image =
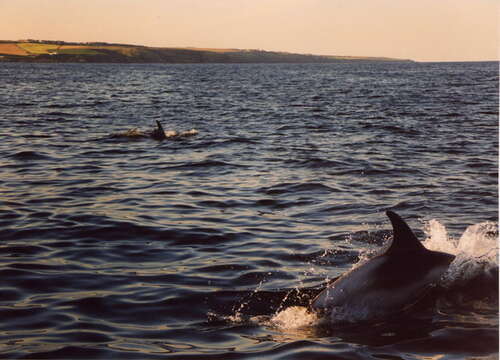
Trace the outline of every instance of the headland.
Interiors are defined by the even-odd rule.
[[[0,62],[66,63],[70,62],[85,63],[323,63],[346,62],[409,62],[413,60],[376,57],[335,56],[303,54],[259,50],[229,49],[178,47],[152,47],[137,45],[118,44],[99,42],[83,43],[43,40],[30,40],[17,41],[7,40],[0,40]]]

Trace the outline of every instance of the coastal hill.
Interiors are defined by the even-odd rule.
[[[97,63],[322,63],[360,61],[376,61],[380,62],[395,61],[412,61],[408,60],[376,57],[326,56],[321,55],[299,54],[258,50],[195,48],[169,48],[149,47],[137,45],[114,44],[97,42],[89,43],[77,43],[58,41],[34,40],[13,41],[5,40],[0,42],[0,62],[42,62],[47,63],[70,62]]]

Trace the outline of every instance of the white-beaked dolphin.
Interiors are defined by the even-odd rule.
[[[455,257],[452,255],[426,249],[417,238],[404,220],[393,211],[386,212],[392,224],[393,230],[393,240],[387,250],[341,276],[320,293],[311,303],[312,310],[329,316],[333,322],[350,322],[367,321],[387,319],[393,315],[409,309],[423,298],[427,291],[436,285]]]

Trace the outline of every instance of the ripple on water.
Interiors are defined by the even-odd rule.
[[[23,151],[20,151],[13,154],[8,157],[15,160],[24,161],[31,161],[50,160],[54,160],[54,159],[45,153],[38,151],[27,150]]]

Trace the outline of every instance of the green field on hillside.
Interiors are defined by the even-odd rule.
[[[28,43],[20,42],[16,44],[18,45],[18,46],[26,51],[31,54],[48,54],[49,52],[57,50],[60,46],[60,45],[51,44],[35,43]]]
[[[85,48],[62,48],[58,50],[57,50],[56,54],[81,55],[102,55],[102,53],[93,49]]]

